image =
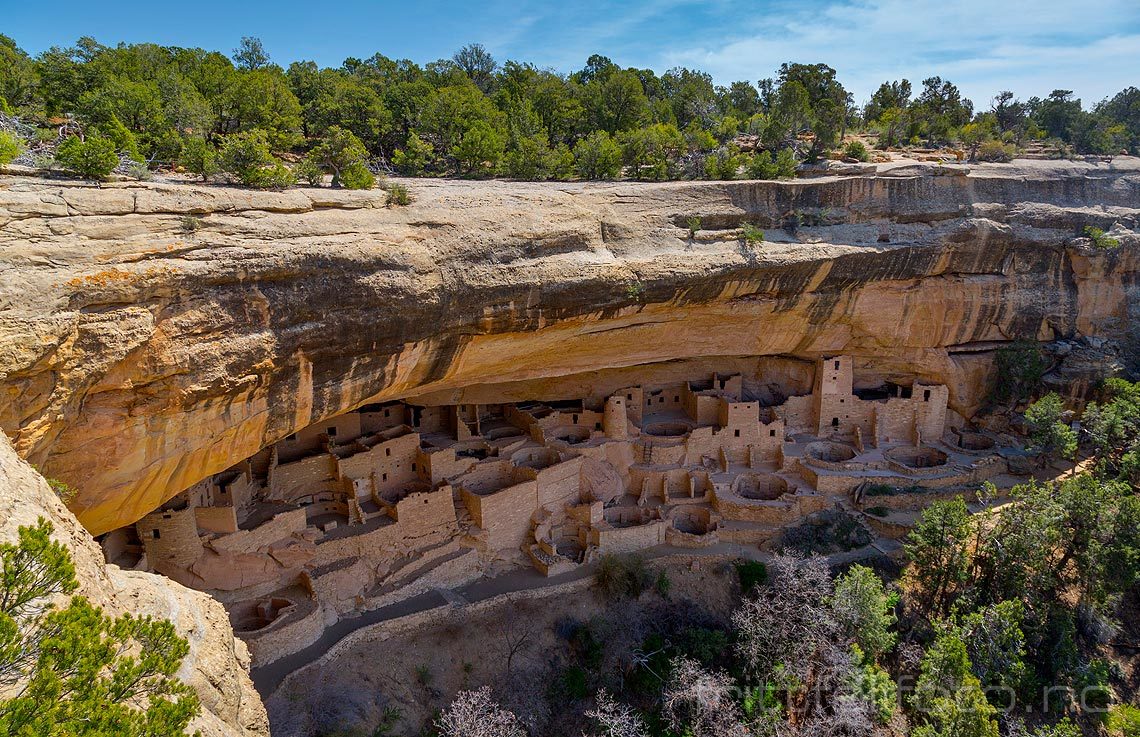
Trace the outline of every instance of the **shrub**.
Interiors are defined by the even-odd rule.
[[[324,172],[317,163],[307,156],[294,169],[294,173],[299,181],[303,181],[311,186],[316,187],[320,186],[323,182]]]
[[[1086,226],[1083,231],[1084,235],[1089,238],[1094,247],[1107,250],[1114,249],[1120,246],[1120,240],[1107,236],[1104,231],[1098,228],[1090,226]]]
[[[204,223],[201,218],[191,215],[185,215],[180,218],[180,231],[184,233],[191,233],[195,232],[203,227]]]
[[[671,581],[666,571],[660,570],[657,575],[654,585],[657,594],[663,598],[668,598],[671,588]]]
[[[151,737],[174,737],[181,734],[199,710],[199,702],[189,687],[174,678],[190,648],[168,621],[125,615],[112,619],[81,596],[72,597],[64,608],[54,609],[51,599],[76,590],[75,567],[66,548],[51,540],[52,526],[42,518],[35,527],[19,527],[17,544],[0,544],[0,680],[22,682],[23,687],[0,696],[0,735],[73,735],[77,737],[97,737],[103,735],[147,735]]]
[[[1007,163],[1013,160],[1016,153],[1016,147],[1011,144],[1006,144],[999,140],[990,140],[982,143],[978,146],[977,152],[975,158],[979,161],[1002,163]]]
[[[413,131],[409,135],[406,145],[403,149],[397,149],[393,154],[392,161],[393,165],[399,173],[409,176],[418,176],[422,175],[431,161],[435,150],[432,145],[422,139]]]
[[[275,161],[270,151],[266,133],[262,130],[253,130],[248,132],[232,134],[226,138],[222,145],[219,157],[221,168],[246,186],[263,186],[266,178],[263,170]]]
[[[1107,720],[1107,729],[1116,737],[1140,737],[1140,708],[1126,704],[1119,704],[1112,707]]]
[[[843,154],[845,158],[854,159],[861,162],[865,162],[869,161],[870,157],[869,153],[864,143],[858,140],[852,140],[846,144],[843,150]]]
[[[10,163],[22,153],[24,149],[24,145],[22,140],[16,136],[6,131],[0,130],[0,166],[4,166]]]
[[[686,225],[688,229],[690,238],[694,238],[697,232],[701,229],[702,223],[700,216],[691,216],[686,219]]]
[[[595,131],[576,144],[573,151],[575,166],[579,175],[584,179],[612,179],[620,175],[622,151],[617,142],[605,131]]]
[[[56,162],[66,170],[83,178],[99,180],[106,178],[120,162],[113,142],[108,139],[95,135],[91,135],[84,139],[71,135],[58,146],[55,156]]]
[[[295,184],[297,180],[296,173],[282,162],[275,160],[273,164],[260,170],[253,186],[268,189],[283,189]]]
[[[635,598],[641,595],[653,582],[653,576],[641,556],[608,554],[600,559],[595,576],[595,581],[605,598],[612,601],[627,597]]]
[[[404,185],[397,183],[391,183],[387,185],[387,204],[397,206],[405,206],[409,204],[411,200],[408,190]]]
[[[195,136],[187,138],[183,142],[179,159],[186,170],[199,176],[205,181],[211,176],[217,173],[219,169],[216,153],[214,149],[204,138]]]
[[[753,244],[762,242],[765,235],[764,231],[756,226],[749,223],[745,223],[741,225],[742,236],[746,243]]]
[[[734,144],[728,144],[718,149],[707,158],[706,166],[708,178],[718,180],[734,180],[742,163],[742,159],[739,147]]]
[[[341,181],[346,189],[370,189],[375,186],[375,177],[363,162],[356,162],[346,167],[341,173]]]
[[[750,593],[759,586],[767,582],[768,578],[767,566],[762,562],[746,560],[735,561],[734,565],[741,587],[742,592],[746,595]]]
[[[998,350],[995,356],[996,381],[991,393],[991,400],[996,403],[1019,402],[1031,396],[1040,386],[1046,363],[1037,345],[1027,341],[1020,341],[1010,346]]]
[[[794,154],[790,148],[780,149],[774,158],[770,151],[763,151],[753,155],[745,163],[746,176],[751,179],[771,180],[785,178],[794,178],[796,170],[796,163]]]
[[[306,157],[323,170],[332,173],[332,187],[345,186],[352,189],[372,188],[371,182],[366,186],[352,186],[348,181],[349,176],[354,176],[354,182],[359,185],[366,181],[359,169],[367,170],[363,163],[369,154],[363,143],[353,132],[332,125],[322,137],[319,142]]]

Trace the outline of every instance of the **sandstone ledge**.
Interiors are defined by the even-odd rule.
[[[1134,351],[1139,245],[1140,163],[1123,157],[1108,165],[1044,161],[967,167],[888,166],[871,175],[777,182],[715,182],[547,184],[410,180],[411,206],[384,208],[382,193],[297,189],[275,194],[186,184],[113,184],[101,188],[17,177],[0,177],[0,424],[22,455],[80,489],[76,513],[96,533],[136,520],[176,492],[306,425],[373,400],[412,397],[431,403],[558,397],[590,382],[618,381],[630,367],[713,366],[735,357],[776,356],[799,361],[839,352],[855,356],[858,370],[887,378],[913,375],[950,386],[952,407],[967,416],[977,409],[989,364],[985,351],[1017,338],[1106,337]],[[1122,247],[1098,252],[1074,238],[1086,224],[1114,231]],[[738,228],[747,221],[766,229],[764,243],[744,243]],[[685,223],[695,215],[703,227],[691,238]]]

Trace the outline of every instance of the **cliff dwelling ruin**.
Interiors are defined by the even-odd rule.
[[[316,642],[328,625],[349,613],[372,609],[427,587],[518,566],[531,566],[547,576],[564,574],[603,555],[661,547],[700,548],[725,543],[764,545],[783,529],[844,500],[861,503],[864,489],[885,485],[912,489],[920,496],[970,488],[1009,470],[994,435],[964,431],[948,420],[947,387],[915,382],[856,391],[852,358],[838,354],[817,361],[811,392],[774,399],[762,376],[712,374],[673,384],[626,387],[606,396],[585,396],[558,401],[424,406],[401,402],[374,404],[313,424],[183,492],[137,522],[104,535],[100,540],[107,559],[124,567],[153,570],[212,594],[227,605],[235,629],[249,644],[255,665],[264,665]]]

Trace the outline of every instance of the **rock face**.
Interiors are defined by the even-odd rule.
[[[1140,268],[1140,162],[1120,157],[1112,165],[1036,162],[976,167],[895,166],[862,176],[784,182],[565,184],[410,181],[411,206],[384,208],[383,193],[296,189],[277,194],[179,184],[138,184],[91,187],[14,178],[0,179],[0,424],[21,455],[79,489],[76,514],[95,534],[135,521],[175,493],[305,426],[371,401],[404,398],[428,404],[560,398],[584,383],[623,383],[623,369],[665,370],[676,362],[713,367],[735,357],[771,356],[805,361],[840,352],[854,357],[857,376],[913,376],[949,387],[951,408],[968,418],[984,398],[993,349],[1016,339],[1057,340],[1093,336],[1119,342],[1125,362],[1135,365]],[[1086,224],[1109,230],[1121,246],[1104,251],[1077,237]],[[763,243],[748,243],[738,229],[747,221],[767,230]]]
[[[68,546],[75,563],[79,587],[78,592],[114,616],[127,612],[172,620],[180,635],[188,640],[191,649],[178,676],[196,691],[202,703],[202,714],[191,724],[191,733],[199,729],[204,737],[269,737],[266,713],[248,675],[249,658],[245,645],[233,635],[226,612],[218,602],[203,593],[190,590],[160,575],[122,570],[104,564],[102,551],[31,466],[17,457],[8,439],[0,437],[0,542],[13,542],[21,525],[34,525],[40,516],[52,522],[56,539]]]

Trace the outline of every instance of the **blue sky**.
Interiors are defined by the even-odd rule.
[[[981,107],[1000,89],[1011,89],[1020,96],[1043,95],[1058,87],[1071,89],[1091,103],[1131,85],[1140,86],[1140,2],[1136,0],[959,0],[775,0],[770,2],[662,0],[610,3],[596,1],[488,0],[483,2],[340,0],[334,2],[241,0],[200,0],[196,2],[53,0],[48,21],[39,2],[12,3],[6,10],[3,31],[31,53],[90,34],[105,44],[140,41],[231,51],[242,35],[260,36],[274,61],[284,65],[299,58],[335,67],[347,56],[367,57],[376,52],[423,63],[449,55],[466,42],[482,42],[499,60],[518,59],[568,72],[581,67],[590,53],[603,53],[624,66],[650,67],[660,72],[678,64],[708,71],[719,84],[770,77],[782,61],[825,62],[838,69],[841,80],[861,103],[884,80],[907,76],[918,87],[922,78],[936,74],[951,79]]]

